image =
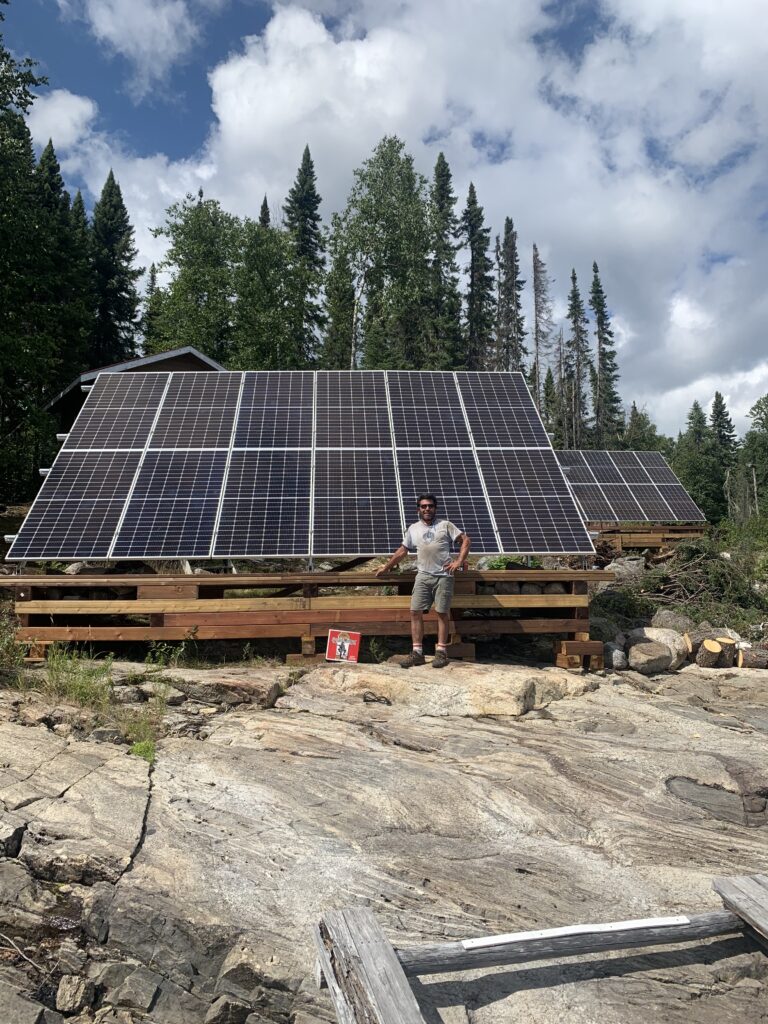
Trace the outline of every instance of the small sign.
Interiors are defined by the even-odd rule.
[[[359,632],[332,629],[329,630],[326,653],[326,660],[333,661],[340,661],[357,663],[360,649],[361,636]]]

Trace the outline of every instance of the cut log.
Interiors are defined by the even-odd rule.
[[[719,634],[718,631],[707,625],[706,627],[699,627],[683,634],[684,639],[689,651],[689,657],[694,660],[704,639],[716,640]]]
[[[738,668],[758,668],[763,669],[768,668],[768,650],[756,647],[757,648],[743,649],[738,652],[737,662]]]
[[[722,647],[715,639],[704,639],[700,645],[695,660],[700,667],[715,667],[722,653]]]
[[[729,637],[722,636],[718,636],[715,641],[719,643],[722,649],[717,662],[716,667],[721,668],[729,668],[734,665],[736,653],[736,641]]]

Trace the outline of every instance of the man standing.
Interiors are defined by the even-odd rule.
[[[429,611],[433,602],[438,619],[438,640],[432,668],[442,668],[448,663],[447,652],[450,622],[450,610],[454,582],[453,573],[463,565],[470,548],[470,538],[451,522],[437,517],[437,498],[432,494],[421,494],[417,500],[419,521],[409,527],[401,545],[375,575],[383,575],[399,563],[410,551],[415,549],[417,558],[417,572],[411,599],[411,628],[413,651],[401,664],[406,668],[425,664],[423,650],[424,612]],[[458,540],[462,543],[456,558],[451,558],[452,543]]]

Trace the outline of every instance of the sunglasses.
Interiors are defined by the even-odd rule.
[[[434,503],[431,503],[427,504],[420,504],[418,508],[423,509],[433,508],[435,507]]]

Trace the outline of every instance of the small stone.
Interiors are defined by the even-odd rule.
[[[15,858],[18,854],[26,825],[25,821],[19,816],[8,812],[0,821],[0,857]]]
[[[134,1008],[143,1012],[149,1012],[156,997],[163,978],[146,968],[139,967],[128,976],[112,998],[112,1001],[118,1005]]]
[[[58,952],[58,959],[60,968],[65,972],[73,975],[81,973],[86,963],[87,957],[86,952],[82,949],[71,939],[64,939],[62,942]]]
[[[181,704],[186,700],[186,696],[183,692],[168,684],[153,681],[149,681],[141,684],[138,688],[143,696],[148,699],[157,697],[164,701],[168,706],[177,706]]]
[[[227,993],[246,999],[251,991],[263,981],[263,972],[256,953],[246,945],[237,945],[230,950],[223,962],[216,983],[216,992]]]
[[[227,995],[221,995],[212,1003],[204,1020],[204,1024],[245,1024],[247,1018],[251,1013],[249,1005]]]
[[[531,582],[525,582],[520,585],[520,593],[522,594],[537,595],[542,593],[542,586],[543,585]]]
[[[628,658],[622,647],[614,643],[606,643],[604,646],[604,658],[606,667],[618,671],[624,670],[628,668]]]
[[[139,687],[130,684],[126,685],[115,686],[112,692],[113,700],[119,704],[136,704],[140,703],[145,699],[143,694]]]
[[[92,731],[88,737],[89,741],[100,743],[107,743],[120,744],[125,743],[125,739],[118,729],[111,727],[98,727]]]
[[[564,583],[554,581],[545,584],[543,588],[543,593],[548,594],[565,594],[567,591]]]
[[[94,996],[94,987],[91,981],[75,975],[63,975],[59,983],[56,998],[56,1008],[63,1013],[75,1013],[92,1004]]]

